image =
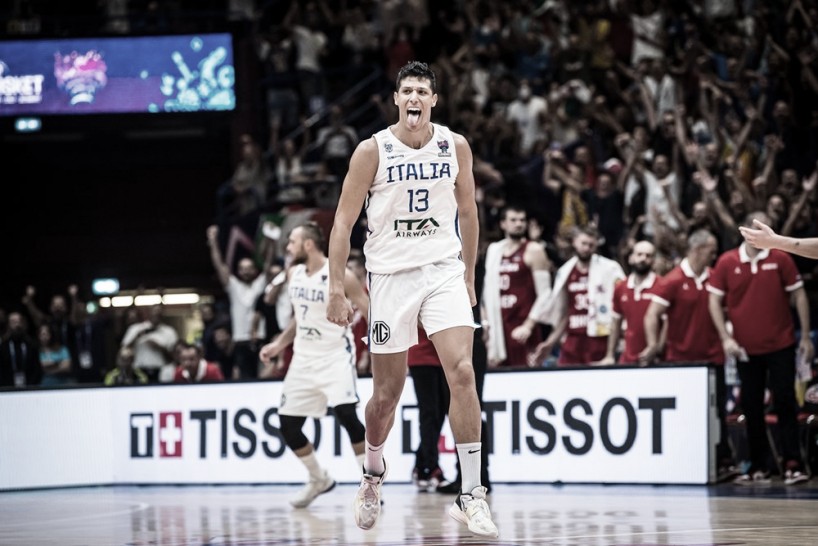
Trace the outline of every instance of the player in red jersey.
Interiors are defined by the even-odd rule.
[[[490,244],[486,253],[486,277],[482,296],[484,336],[490,366],[527,366],[532,352],[542,340],[540,328],[535,320],[528,317],[537,298],[547,298],[551,288],[550,263],[541,244],[526,240],[527,220],[526,212],[520,208],[509,205],[501,214],[500,226],[505,235],[504,239]]]
[[[557,272],[553,289],[543,309],[539,305],[539,299],[532,312],[532,316],[538,316],[541,322],[553,324],[554,328],[548,338],[538,346],[535,356],[537,364],[549,354],[556,343],[562,339],[558,365],[585,365],[601,360],[606,354],[608,337],[613,319],[612,310],[613,291],[617,280],[625,278],[624,272],[618,263],[595,253],[598,243],[599,234],[593,226],[578,227],[572,240],[575,256],[566,262]]]
[[[791,256],[779,250],[760,250],[744,242],[740,247],[726,252],[720,256],[714,268],[709,287],[710,312],[723,344],[724,351],[737,359],[736,365],[741,384],[741,404],[746,420],[751,468],[736,479],[736,483],[744,484],[769,481],[769,446],[766,433],[764,393],[768,384],[773,396],[785,470],[784,482],[789,486],[809,480],[800,453],[797,416],[798,406],[794,392],[796,349],[796,339],[790,304],[794,300],[802,332],[810,332],[810,315],[808,298],[801,277]],[[801,357],[811,361],[814,355],[814,348],[809,335],[802,335],[798,348]],[[762,211],[749,214],[744,225],[748,227],[755,221],[770,223],[769,219]],[[732,324],[732,332],[727,327],[727,318]]]
[[[607,365],[616,363],[616,351],[624,325],[624,349],[619,357],[619,364],[638,364],[639,355],[647,345],[644,329],[644,318],[659,278],[652,270],[655,256],[655,247],[650,241],[639,241],[633,247],[629,257],[631,272],[626,279],[618,282],[614,288],[613,309],[613,318],[606,356],[598,364]],[[659,345],[663,346],[666,329],[661,329]]]

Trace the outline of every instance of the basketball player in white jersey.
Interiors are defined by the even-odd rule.
[[[364,427],[357,415],[356,407],[359,400],[356,388],[357,377],[355,347],[350,327],[335,324],[327,321],[328,284],[329,271],[327,258],[323,250],[325,238],[319,226],[314,223],[307,223],[292,229],[286,249],[294,261],[288,270],[287,289],[293,308],[293,318],[283,332],[260,350],[261,361],[268,362],[293,342],[293,357],[283,383],[281,402],[278,411],[281,431],[286,443],[308,470],[309,480],[290,502],[297,508],[306,507],[319,495],[333,489],[336,483],[326,470],[318,463],[313,445],[301,431],[307,417],[321,418],[331,407],[339,422],[346,430],[359,463],[363,463],[364,443]],[[367,316],[369,302],[360,282],[350,269],[342,272],[342,286],[363,316]]]
[[[356,525],[364,529],[373,528],[380,513],[380,491],[388,469],[382,453],[407,376],[407,349],[417,343],[417,326],[419,320],[438,352],[451,392],[449,417],[461,465],[462,491],[448,513],[478,535],[493,537],[499,536],[486,501],[486,488],[481,485],[481,415],[472,363],[474,324],[472,308],[476,303],[474,284],[478,236],[478,223],[471,150],[466,138],[430,121],[431,111],[437,101],[435,73],[424,63],[410,61],[398,74],[394,98],[400,121],[359,144],[353,154],[337,208],[329,245],[330,289],[327,318],[339,326],[347,326],[353,315],[344,280],[352,229],[364,204],[369,228],[364,250],[370,294],[369,339],[374,386],[373,394],[365,409],[366,453],[363,478],[354,503]]]

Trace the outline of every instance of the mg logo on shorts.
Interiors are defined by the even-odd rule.
[[[373,342],[378,345],[381,345],[387,342],[390,338],[390,328],[385,322],[377,321],[372,324],[371,333],[371,338]]]

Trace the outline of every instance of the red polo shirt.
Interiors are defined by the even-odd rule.
[[[649,273],[641,283],[637,285],[634,273],[629,275],[627,279],[618,281],[614,289],[612,310],[614,316],[622,318],[622,323],[624,330],[624,349],[619,359],[619,363],[637,363],[641,352],[646,346],[644,319],[647,310],[652,300],[652,296],[659,278],[653,273]]]
[[[709,297],[706,287],[711,269],[707,268],[697,279],[686,258],[658,282],[652,300],[668,308],[666,312],[668,323],[666,350],[666,360],[672,362],[706,362],[724,364],[724,355],[720,338],[711,318],[708,307]]]
[[[206,361],[201,358],[197,370],[196,377],[192,377],[183,366],[177,366],[174,377],[174,383],[200,383],[223,382],[225,379],[218,365]]]
[[[733,327],[733,336],[737,343],[752,355],[764,354],[783,349],[795,343],[795,334],[790,305],[790,293],[804,285],[792,257],[783,251],[775,250],[760,251],[752,260],[747,253],[745,243],[738,248],[726,252],[719,257],[712,273],[708,291],[723,296],[728,317]]]

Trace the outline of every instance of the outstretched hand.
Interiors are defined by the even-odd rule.
[[[756,219],[752,221],[756,229],[743,226],[739,226],[739,231],[746,241],[754,247],[760,249],[772,248],[776,234],[771,227]]]

